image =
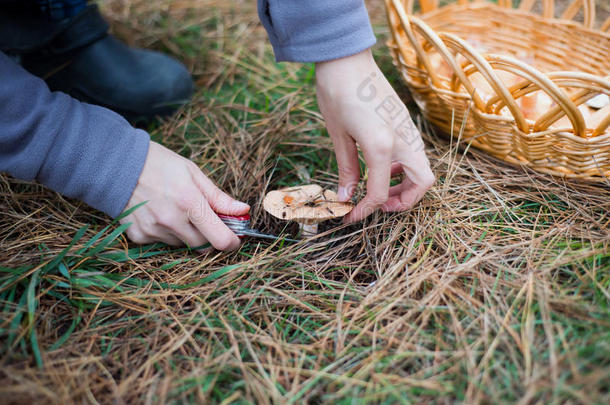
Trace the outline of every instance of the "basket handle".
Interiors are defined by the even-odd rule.
[[[423,14],[433,11],[439,8],[439,0],[419,0],[422,15]],[[414,15],[415,0],[400,0],[403,4],[404,8],[409,15]],[[464,5],[470,2],[481,2],[485,0],[457,0],[456,2],[461,5]],[[506,2],[511,0],[499,0],[500,3]]]
[[[456,44],[457,52],[461,50],[470,61],[478,67],[497,93],[501,94],[512,114],[519,129],[525,132],[529,132],[529,126],[522,112],[504,84],[495,74],[487,62],[468,44],[457,37],[447,33],[436,34],[426,23],[414,16],[407,16],[399,0],[391,0],[399,16],[401,24],[418,57],[428,73],[433,84],[441,89],[441,82],[435,72],[420,42],[415,36],[414,29],[435,48],[452,69],[471,97],[476,106],[479,110],[486,111],[485,104],[468,78],[444,43],[446,41]],[[400,44],[399,34],[395,32],[396,43]]]
[[[430,79],[433,85],[440,88],[442,85],[423,48],[419,41],[417,40],[409,22],[409,18],[406,14],[404,9],[398,0],[387,0],[387,8],[389,12],[390,3],[392,3],[400,19],[400,24],[405,32],[410,43],[415,51],[419,65],[424,67],[429,74]],[[391,30],[393,33],[395,42],[401,45],[402,40],[399,36],[397,30]],[[402,56],[405,60],[409,58],[404,53],[402,47],[398,46]],[[392,14],[388,12],[388,15],[393,25],[396,23]]]
[[[470,95],[477,108],[482,111],[490,112],[495,103],[501,102],[501,106],[496,108],[496,114],[505,104],[511,113],[518,128],[525,133],[529,132],[529,125],[517,103],[513,95],[520,97],[534,90],[523,93],[523,87],[527,81],[518,86],[514,86],[509,90],[494,72],[493,65],[527,79],[535,86],[546,92],[558,105],[538,119],[534,125],[534,131],[538,132],[545,129],[565,114],[572,124],[575,135],[586,137],[586,126],[582,114],[574,103],[551,79],[532,67],[514,58],[497,55],[486,55],[485,58],[469,44],[458,37],[449,33],[436,33],[423,21],[412,15],[408,15],[403,6],[404,2],[412,13],[414,0],[387,0],[388,6],[392,4],[398,15],[402,26],[415,52],[420,65],[425,68],[433,85],[439,88],[443,87],[422,45],[415,35],[415,30],[437,51],[454,72],[451,81],[451,89],[457,90],[459,80]],[[449,48],[453,51],[461,54],[487,81],[497,94],[488,103],[484,103],[468,77],[475,70],[469,70],[467,74],[463,69],[469,64],[460,67]],[[610,117],[602,121],[593,133],[600,134],[610,125]],[[590,5],[593,0],[574,0],[578,7],[571,6],[576,14],[581,4]],[[397,44],[402,43],[397,30],[392,30]],[[536,0],[524,0],[523,6],[532,6]],[[542,0],[548,9],[554,4],[552,0]],[[428,4],[437,8],[439,2],[435,0],[428,0]],[[510,3],[510,0],[498,0],[501,4]],[[406,59],[403,49],[399,46],[402,56]],[[458,0],[459,3],[467,3],[469,0]],[[393,25],[396,21],[389,12]],[[610,29],[610,18],[608,24]]]
[[[485,79],[490,85],[497,95],[503,101],[510,111],[518,128],[525,133],[529,132],[529,126],[521,110],[504,83],[496,74],[487,60],[469,44],[453,34],[447,33],[441,33],[440,36],[449,48],[460,54],[470,62]],[[470,83],[469,79],[464,80],[467,76],[461,68],[459,71],[464,77],[459,77],[459,81],[464,85],[466,82]],[[453,75],[451,82],[456,83],[456,87],[458,87],[456,75]],[[488,104],[479,110],[489,112]],[[457,74],[458,71],[454,70]]]
[[[574,0],[564,11],[560,18],[568,20],[572,20],[582,7],[584,16],[584,21],[583,25],[587,28],[593,28],[595,23],[595,5],[594,0]]]
[[[592,136],[597,136],[602,134],[609,126],[610,128],[610,114],[603,119],[598,127],[593,131]]]
[[[549,72],[546,75],[552,82],[563,87],[579,88],[584,89],[579,92],[571,96],[571,101],[577,107],[598,94],[606,94],[610,97],[610,76],[603,78],[586,73],[566,71],[568,72]],[[515,99],[525,96],[535,91],[543,90],[548,94],[550,90],[540,85],[540,81],[536,80],[532,81],[533,77],[528,78],[510,87],[509,90]],[[536,121],[534,125],[534,131],[538,132],[543,131],[566,114],[565,110],[558,104],[551,108]],[[594,137],[603,134],[610,125],[610,115],[607,115],[591,133],[588,137]],[[499,96],[495,95],[488,100],[486,108],[489,109],[498,102],[493,112],[497,114],[504,106]],[[463,65],[466,76],[469,76],[477,71],[476,67],[470,64]],[[452,76],[452,88],[457,84],[456,78]],[[490,65],[501,69],[496,62],[490,61]],[[513,70],[503,69],[515,74],[519,75],[519,73]]]
[[[556,84],[566,87],[584,89],[571,96],[571,101],[576,106],[580,105],[598,94],[606,94],[610,96],[610,76],[602,78],[590,74],[579,72],[550,72],[545,75]],[[565,110],[558,104],[550,109],[537,120],[534,126],[534,131],[543,131],[566,114]],[[513,86],[511,90],[514,96],[520,97],[541,89],[539,85],[529,80],[526,80]],[[602,120],[589,136],[594,137],[603,134],[610,124],[610,115]],[[487,104],[497,102],[500,98],[494,97]],[[496,112],[500,110],[503,106],[501,104],[496,107]]]
[[[565,86],[575,88],[581,88],[584,89],[571,97],[573,101],[576,105],[580,105],[599,93],[610,95],[610,76],[602,78],[590,74],[579,72],[552,72],[547,74],[550,79]],[[555,106],[546,113],[537,121],[536,125],[546,128],[563,116],[558,106]],[[610,114],[608,114],[593,131],[590,136],[592,137],[600,135],[605,132],[610,124]]]
[[[538,88],[546,93],[546,94],[558,105],[545,114],[534,124],[533,131],[538,132],[545,130],[555,121],[563,116],[562,112],[566,115],[572,124],[575,134],[582,137],[586,136],[586,125],[583,117],[580,111],[570,97],[547,76],[541,72],[527,64],[509,56],[490,54],[485,57],[494,68],[504,70],[516,75],[520,76],[533,84],[530,90],[523,90],[523,82],[513,87],[513,95],[522,96]],[[504,105],[504,100],[498,96],[494,96],[488,102],[488,107],[498,102],[495,109],[496,114]],[[547,116],[550,116],[553,111],[555,111],[552,115],[558,115],[557,118],[549,122]]]
[[[584,19],[583,25],[587,28],[594,28],[595,20],[595,0],[573,0],[571,4],[566,8],[559,19],[572,20],[581,8],[583,9]],[[555,18],[555,0],[542,0],[543,7],[542,16],[545,18]],[[519,6],[519,10],[531,12],[537,0],[523,0]],[[610,23],[610,18],[608,22]]]
[[[581,8],[583,9],[584,19],[583,25],[587,28],[593,28],[595,23],[595,0],[574,0],[564,11],[560,18],[568,20],[572,20]],[[541,0],[543,8],[542,15],[545,18],[554,18],[555,8],[555,0]],[[439,8],[439,0],[419,0],[421,11],[424,14]],[[534,5],[536,4],[537,0],[522,0],[519,6],[519,10],[531,12]],[[402,0],[406,10],[409,15],[414,15],[414,10],[415,0]],[[512,0],[498,0],[498,5],[507,8],[512,8]],[[610,29],[610,17],[602,27],[602,31],[606,31]],[[469,3],[469,0],[457,0],[457,3],[463,5]],[[481,2],[481,0],[474,0],[474,2]]]
[[[443,86],[422,45],[415,35],[413,27],[435,48],[447,63],[451,66],[458,76],[463,82],[465,87],[471,96],[475,104],[478,108],[483,109],[485,104],[472,84],[464,74],[451,54],[438,35],[423,22],[416,17],[407,15],[402,7],[399,0],[389,0],[395,8],[400,19],[400,22],[417,56],[419,62],[426,70],[434,87],[442,88]],[[398,35],[397,30],[393,30],[397,45],[402,42]],[[398,47],[401,53],[404,51]],[[406,55],[402,55],[406,60]]]

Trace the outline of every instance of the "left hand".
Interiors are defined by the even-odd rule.
[[[370,49],[355,55],[316,64],[317,93],[318,103],[334,145],[339,171],[339,182],[338,197],[342,202],[350,199],[360,178],[357,144],[361,148],[368,168],[367,193],[345,219],[349,222],[361,220],[379,208],[385,211],[402,211],[412,208],[434,183],[435,179],[424,151],[421,135],[413,123],[406,108],[374,61]],[[403,171],[406,177],[401,184],[390,187],[391,176]]]
[[[160,241],[175,246],[185,244],[190,247],[200,247],[208,242],[217,250],[232,250],[240,247],[240,239],[218,218],[218,213],[230,215],[242,215],[248,212],[250,206],[232,198],[217,187],[194,163],[157,143],[151,141],[146,160],[136,186],[126,208],[130,208],[143,202],[147,203],[124,218],[119,222],[132,224],[127,230],[127,235],[133,242],[142,244]]]

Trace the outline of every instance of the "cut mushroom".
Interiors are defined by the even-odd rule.
[[[333,191],[324,189],[318,185],[313,184],[296,187],[293,187],[272,191],[267,194],[264,199],[263,204],[265,211],[277,218],[288,221],[296,221],[299,225],[301,237],[308,237],[318,234],[318,224],[323,221],[344,216],[351,211],[354,205],[350,202],[341,202],[337,201],[337,195]]]

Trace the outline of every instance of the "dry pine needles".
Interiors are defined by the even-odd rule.
[[[239,252],[197,255],[160,246],[134,246],[92,210],[31,183],[0,177],[0,346],[0,397],[4,403],[223,403],[459,402],[539,402],[608,403],[608,335],[610,190],[602,186],[577,185],[521,168],[507,167],[472,149],[465,152],[424,125],[425,146],[439,181],[419,206],[407,214],[377,215],[352,227],[330,222],[306,245],[247,241]],[[116,0],[105,3],[115,31],[139,45],[166,50],[187,61],[201,86],[200,93],[182,113],[153,130],[153,138],[199,163],[223,189],[252,204],[256,228],[279,234],[285,225],[263,213],[261,203],[266,191],[316,180],[329,189],[337,183],[332,148],[316,109],[310,66],[275,64],[252,2]],[[381,46],[375,54],[394,84],[399,83],[386,50]],[[380,35],[386,35],[382,4],[369,4]]]

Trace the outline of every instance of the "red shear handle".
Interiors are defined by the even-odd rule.
[[[222,214],[217,214],[220,219],[242,240],[245,236],[242,232],[249,228],[250,220],[250,215],[248,214],[237,216]]]
[[[250,219],[250,215],[248,214],[237,216],[222,214],[217,214],[220,219],[223,220],[228,220],[245,221],[249,221]]]

